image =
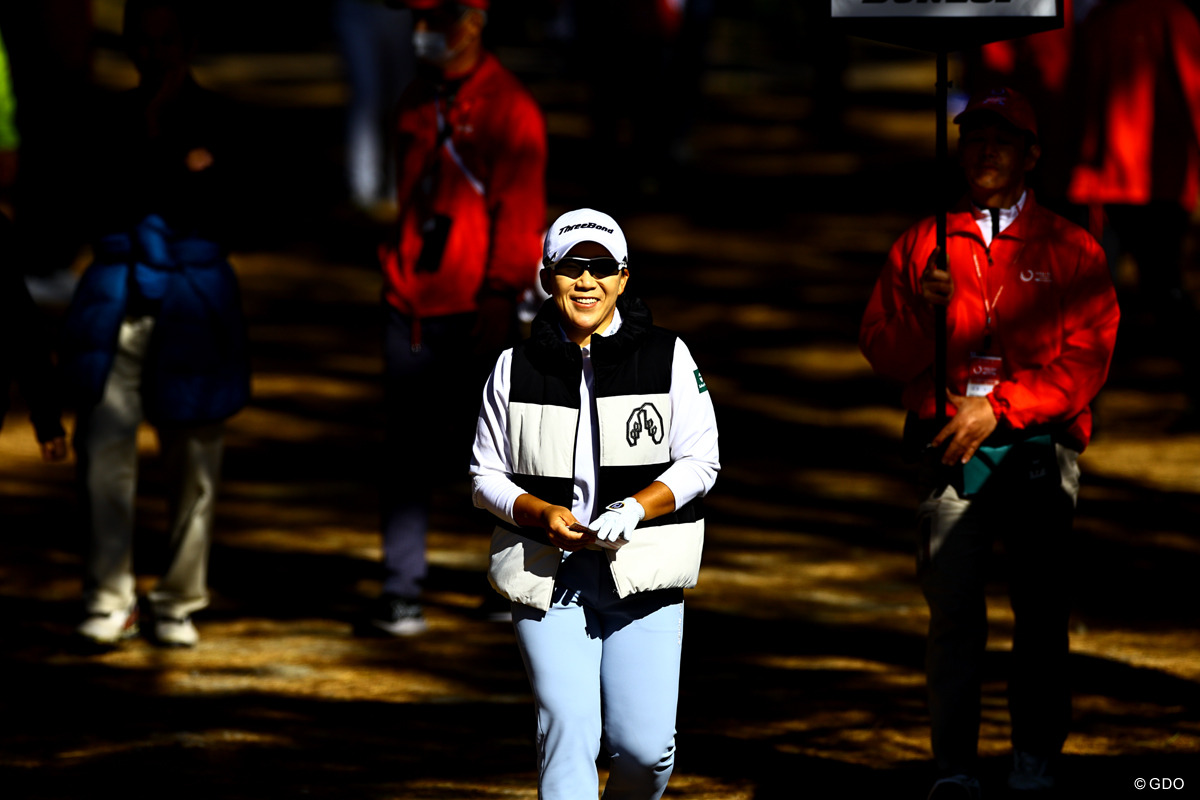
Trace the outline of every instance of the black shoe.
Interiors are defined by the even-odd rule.
[[[1008,778],[1008,785],[1016,797],[1051,797],[1056,785],[1053,768],[1053,759],[1015,750],[1013,754],[1013,766]]]
[[[943,778],[935,782],[926,800],[980,800],[980,785],[978,780],[965,775],[955,775],[950,777]]]
[[[385,595],[379,599],[369,622],[372,627],[394,636],[411,636],[426,632],[428,625],[423,613],[423,608],[420,602],[391,595]]]

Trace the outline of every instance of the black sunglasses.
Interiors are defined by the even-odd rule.
[[[593,278],[600,279],[607,278],[619,273],[624,267],[623,263],[610,256],[593,258],[567,257],[554,264],[552,268],[556,275],[573,280],[579,279],[585,270],[589,272]]]

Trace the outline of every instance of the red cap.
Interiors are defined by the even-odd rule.
[[[1004,87],[999,87],[978,91],[972,95],[965,109],[954,118],[954,122],[961,125],[965,118],[981,112],[989,112],[997,115],[1018,129],[1033,134],[1036,138],[1038,134],[1036,118],[1032,107],[1024,96],[1014,90]]]
[[[415,10],[425,10],[434,9],[446,5],[455,5],[473,8],[487,11],[489,7],[489,0],[398,0],[393,4]]]

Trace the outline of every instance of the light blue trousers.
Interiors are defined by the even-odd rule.
[[[540,800],[596,800],[598,789],[597,759],[602,743],[611,757],[609,778],[603,796],[607,800],[656,800],[663,794],[674,765],[674,745],[683,623],[682,590],[671,590],[636,594],[622,600],[617,596],[604,553],[585,549],[567,556],[559,570],[552,607],[546,612],[513,603],[514,625],[536,703]]]

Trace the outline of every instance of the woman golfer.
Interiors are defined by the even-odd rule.
[[[652,800],[661,797],[672,771],[683,620],[683,589],[696,585],[705,530],[700,499],[712,487],[719,469],[718,438],[711,398],[689,350],[677,336],[653,325],[646,305],[624,293],[629,278],[627,242],[612,217],[587,208],[565,213],[547,231],[540,282],[550,296],[533,322],[529,339],[502,354],[485,388],[472,460],[474,503],[500,519],[492,540],[489,577],[495,589],[511,601],[514,626],[536,702],[540,799],[597,798],[596,760],[602,744],[612,760],[604,795],[609,800]]]

